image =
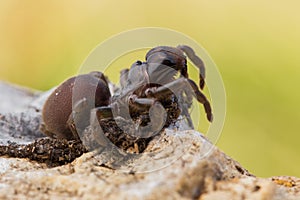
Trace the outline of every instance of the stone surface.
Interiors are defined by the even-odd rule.
[[[39,131],[39,127],[41,122],[41,112],[42,106],[48,95],[50,94],[51,90],[47,92],[43,93],[26,88],[11,85],[0,81],[0,133],[0,144],[8,144],[9,141],[13,141],[19,143],[27,144],[35,139],[44,137],[44,135]]]
[[[168,128],[164,133],[154,138],[142,154],[134,156],[122,154],[114,154],[113,149],[103,149],[100,155],[97,151],[85,153],[70,163],[62,166],[52,168],[45,164],[32,161],[27,158],[0,157],[0,199],[163,199],[195,199],[208,200],[263,199],[270,200],[288,199],[295,200],[300,199],[300,179],[293,177],[275,177],[267,179],[259,178],[251,174],[238,163],[219,150],[202,135],[194,130],[182,131]],[[35,138],[44,137],[36,128],[40,122],[40,109],[48,93],[41,93],[15,87],[2,83],[0,83],[0,111],[1,115],[0,122],[1,145],[5,145],[9,139],[22,143],[31,143]],[[19,98],[26,101],[19,104],[11,103],[3,101],[17,102]],[[110,160],[113,154],[119,159]]]

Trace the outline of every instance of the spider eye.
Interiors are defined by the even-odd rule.
[[[138,65],[142,65],[142,62],[139,60],[137,60],[136,63]]]
[[[163,65],[172,66],[173,66],[177,64],[168,59],[164,59],[162,62]]]

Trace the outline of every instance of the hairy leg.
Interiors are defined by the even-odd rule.
[[[163,86],[157,87],[148,88],[145,92],[147,96],[150,96],[159,99],[165,98],[172,93],[179,94],[183,91],[184,92],[189,96],[191,93],[197,100],[197,101],[203,104],[206,114],[208,121],[212,122],[213,119],[212,110],[209,102],[205,96],[198,88],[194,81],[182,77],[182,78],[177,79]]]

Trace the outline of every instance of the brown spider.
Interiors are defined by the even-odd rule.
[[[184,45],[179,45],[178,47],[160,46],[153,48],[147,53],[145,62],[137,61],[128,69],[122,70],[120,79],[121,87],[112,97],[108,87],[108,81],[101,72],[94,72],[71,78],[60,85],[50,96],[44,106],[43,111],[43,118],[44,124],[41,130],[49,136],[57,138],[74,139],[79,140],[79,135],[78,131],[83,131],[89,124],[98,123],[104,120],[111,119],[118,121],[118,125],[123,123],[127,124],[126,132],[138,138],[147,138],[159,132],[162,128],[167,126],[172,122],[176,121],[180,114],[186,116],[190,127],[193,127],[188,110],[191,106],[193,97],[204,106],[207,118],[210,123],[213,119],[211,107],[209,102],[205,96],[199,89],[196,83],[188,77],[187,62],[186,55],[199,69],[199,87],[203,89],[205,82],[205,70],[203,62],[194,52],[192,48]],[[90,122],[90,113],[96,114],[96,117],[92,117]],[[181,77],[175,78],[179,71]]]

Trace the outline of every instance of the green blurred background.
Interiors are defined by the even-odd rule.
[[[222,135],[217,144],[226,153],[237,160],[254,174],[265,177],[275,175],[291,175],[300,176],[300,147],[299,143],[300,95],[298,90],[300,82],[300,1],[296,0],[234,0],[210,1],[206,0],[166,1],[153,0],[149,1],[136,1],[132,0],[122,1],[111,0],[93,1],[69,0],[35,1],[1,0],[0,5],[0,79],[42,90],[46,90],[58,84],[68,77],[76,74],[83,61],[91,50],[98,44],[113,35],[126,30],[146,26],[156,26],[174,29],[190,36],[205,47],[218,66],[223,78],[227,94],[227,115]]]

